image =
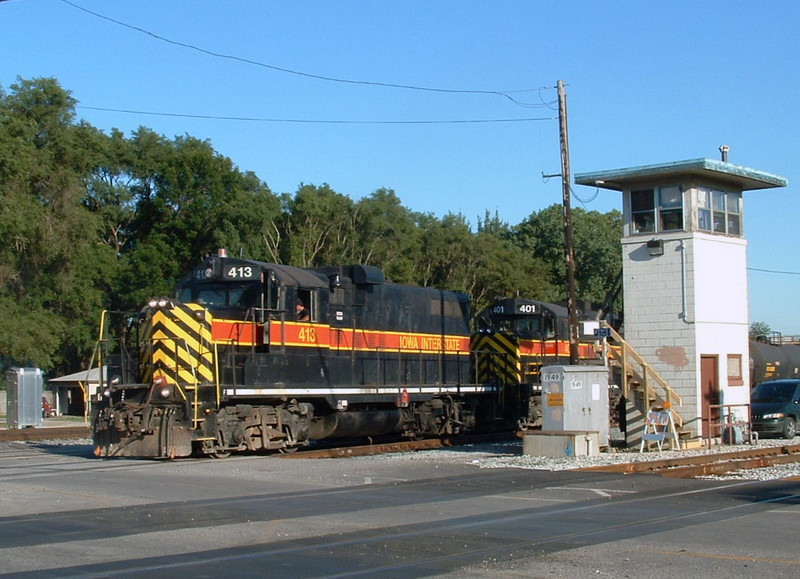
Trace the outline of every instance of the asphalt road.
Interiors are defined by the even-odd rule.
[[[0,444],[0,571],[17,576],[66,577],[146,576],[151,577],[490,577],[795,577],[800,575],[797,528],[800,517],[800,481],[736,482],[671,479],[656,476],[477,468],[466,453],[463,464],[436,460],[434,451],[424,461],[390,457],[321,460],[266,457],[165,461],[95,459],[86,445],[47,446],[28,443]]]

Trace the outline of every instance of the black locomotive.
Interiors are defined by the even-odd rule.
[[[112,326],[134,333],[129,337],[107,336],[105,361],[111,378],[94,404],[92,426],[96,455],[109,456],[175,457],[202,454],[221,457],[233,451],[291,450],[321,439],[390,435],[416,437],[452,434],[481,429],[513,428],[527,404],[519,392],[477,380],[470,350],[470,302],[465,294],[390,283],[376,267],[359,265],[306,269],[234,258],[223,252],[207,258],[180,282],[173,298],[153,299],[134,320],[120,324],[104,318],[104,336]],[[135,343],[134,353],[125,354],[125,345]]]
[[[540,369],[547,365],[566,365],[570,363],[570,334],[568,308],[556,304],[521,298],[498,298],[475,318],[476,332],[473,338],[473,350],[483,352],[496,352],[494,357],[485,356],[478,359],[478,369],[479,379],[484,382],[496,380],[506,384],[527,384],[538,385],[540,381]],[[583,340],[578,346],[579,364],[603,364],[597,340]]]
[[[529,406],[518,424],[524,429],[533,428],[541,425],[541,368],[550,365],[570,365],[570,328],[568,311],[566,307],[555,304],[522,298],[498,298],[476,317],[472,346],[475,353],[476,371],[479,381],[501,385],[504,389],[517,389],[521,398],[528,400]],[[579,364],[605,364],[597,339],[580,341],[578,349]]]

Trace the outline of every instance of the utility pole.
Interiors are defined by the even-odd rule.
[[[557,84],[559,107],[559,121],[561,152],[563,200],[565,252],[567,274],[568,296],[568,307],[570,331],[570,365],[576,365],[579,360],[579,340],[576,291],[575,284],[575,263],[573,241],[573,232],[570,195],[570,175],[568,141],[566,95],[563,81],[559,80]]]

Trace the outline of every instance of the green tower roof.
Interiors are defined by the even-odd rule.
[[[783,177],[732,163],[704,158],[681,161],[589,173],[575,174],[575,183],[581,185],[595,186],[618,191],[635,186],[652,184],[656,182],[671,181],[679,181],[684,182],[700,180],[704,182],[718,183],[737,187],[743,191],[787,186],[788,180]]]

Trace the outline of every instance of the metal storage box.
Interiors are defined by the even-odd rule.
[[[608,446],[609,420],[608,370],[605,366],[545,366],[541,370],[543,421],[543,431],[562,431],[597,432],[599,446]]]
[[[7,428],[14,429],[34,426],[43,426],[42,409],[43,383],[43,375],[40,368],[12,368],[6,372],[7,398],[6,408]]]

